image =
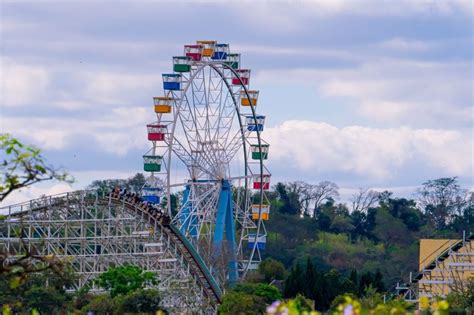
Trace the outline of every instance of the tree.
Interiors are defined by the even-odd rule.
[[[140,192],[143,187],[145,183],[145,176],[141,173],[136,173],[135,175],[127,180],[127,185],[131,191]]]
[[[24,273],[20,270],[18,271],[21,276],[18,276],[15,272],[5,273],[0,276],[0,305],[11,305],[15,313],[30,313],[34,309],[44,314],[54,314],[60,312],[66,313],[69,308],[69,304],[71,297],[65,290],[71,289],[75,280],[75,275],[68,269],[64,269],[61,273],[53,271],[52,269],[47,269],[31,273]],[[11,281],[12,277],[20,281]]]
[[[253,296],[244,292],[230,291],[224,295],[223,300],[219,308],[219,314],[234,315],[239,315],[243,314],[256,315],[263,314],[266,308],[266,304],[261,297]]]
[[[336,233],[350,233],[354,228],[354,227],[349,216],[346,216],[339,215],[335,216],[331,223],[330,230]]]
[[[451,308],[454,312],[452,313],[461,314],[474,314],[474,278],[471,278],[468,282],[465,290],[461,291],[454,291],[448,294],[447,300]]]
[[[26,310],[36,309],[42,314],[51,314],[58,313],[58,311],[67,311],[67,305],[66,303],[67,297],[65,293],[60,291],[55,288],[48,286],[34,286],[24,292],[23,296],[24,306]]]
[[[82,313],[83,314],[87,314],[89,312],[93,312],[96,314],[100,314],[109,315],[113,314],[113,313],[116,308],[115,301],[107,294],[99,294],[101,295],[96,295],[92,298],[90,302],[81,309]]]
[[[333,200],[339,196],[338,190],[339,188],[336,184],[329,181],[322,181],[319,183],[314,185],[300,181],[289,183],[291,189],[298,197],[299,202],[301,209],[302,214],[313,218],[318,210],[324,202],[329,200]]]
[[[372,190],[361,188],[360,188],[358,192],[359,193],[354,194],[351,199],[352,203],[352,211],[367,212],[369,208],[374,207],[379,200],[380,194],[380,193]]]
[[[157,284],[156,276],[154,273],[145,271],[137,266],[128,265],[111,268],[105,272],[100,274],[96,279],[96,283],[101,287],[107,290],[109,290],[112,297],[119,295],[124,295],[139,289],[143,289],[146,285]]]
[[[296,296],[296,294],[301,293],[302,293],[305,287],[306,287],[305,274],[301,267],[299,263],[297,263],[295,267],[291,269],[291,271],[285,282],[284,296],[287,298]]]
[[[314,218],[314,215],[318,210],[321,206],[323,202],[330,200],[336,200],[339,196],[339,191],[338,193],[339,187],[335,183],[328,181],[322,181],[316,185],[312,187],[311,194],[312,200],[314,204],[314,211],[309,215]]]
[[[277,300],[281,300],[282,296],[278,289],[272,285],[264,284],[240,283],[234,289],[224,295],[222,304],[219,308],[219,312],[222,314],[262,314],[265,312],[266,306]]]
[[[403,221],[399,219],[392,216],[386,209],[381,208],[377,210],[376,219],[376,225],[374,231],[375,236],[386,245],[395,245],[393,244],[407,245],[412,242],[412,237]]]
[[[410,231],[418,231],[422,223],[422,214],[419,209],[416,208],[416,201],[403,198],[388,198],[380,202],[380,208],[388,211],[393,217],[401,219]]]
[[[68,174],[47,164],[39,149],[32,146],[24,145],[16,139],[7,134],[0,134],[0,203],[9,195],[16,190],[27,187],[39,182],[50,180],[56,180],[68,182],[74,181]]]
[[[444,228],[453,215],[460,212],[464,207],[468,201],[469,195],[466,190],[462,189],[458,183],[457,177],[450,177],[446,178],[441,178],[425,182],[417,192],[418,196],[418,203],[422,210],[424,210],[430,221],[436,228]]]
[[[120,314],[133,313],[148,313],[155,314],[158,310],[163,310],[161,306],[160,307],[161,300],[159,291],[155,289],[139,289],[141,290],[134,291],[120,298],[116,312],[116,313]]]
[[[143,187],[145,183],[145,176],[141,173],[136,173],[135,175],[129,178],[125,179],[116,179],[94,180],[88,187],[88,189],[95,189],[100,191],[109,192],[113,190],[116,187],[124,188],[131,192],[139,193]]]
[[[276,193],[277,191],[279,197],[283,204],[281,208],[279,210],[283,213],[294,215],[298,213],[300,209],[300,203],[299,205],[298,195],[294,192],[296,191],[290,192],[287,190],[287,186],[284,184],[279,182],[276,186]]]
[[[263,276],[263,280],[268,283],[269,283],[274,280],[284,280],[286,274],[286,270],[283,264],[280,262],[276,260],[271,258],[267,258],[260,263],[258,267],[258,272]]]

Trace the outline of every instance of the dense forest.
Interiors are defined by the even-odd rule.
[[[335,298],[345,292],[361,297],[374,292],[384,293],[392,290],[397,281],[405,281],[411,271],[417,271],[419,240],[423,238],[461,238],[464,230],[467,234],[474,231],[474,194],[460,186],[456,177],[425,181],[414,194],[415,199],[397,197],[390,191],[377,192],[369,189],[361,189],[345,203],[339,202],[339,186],[326,180],[316,184],[301,182],[277,183],[267,195],[271,208],[270,219],[265,223],[268,234],[264,260],[259,269],[248,281],[259,283],[273,283],[280,287],[284,297],[290,298],[301,295],[316,302],[316,309],[327,310]],[[109,189],[116,185],[127,187],[131,190],[139,190],[145,180],[141,173],[127,180],[94,181],[89,188]],[[172,208],[176,211],[180,198],[179,194],[172,196]],[[237,290],[254,292],[246,287]]]

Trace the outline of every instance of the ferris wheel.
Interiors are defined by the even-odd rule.
[[[248,272],[257,268],[265,248],[267,234],[264,223],[269,218],[270,206],[265,193],[269,188],[271,175],[265,164],[269,151],[269,144],[263,140],[265,116],[256,113],[259,91],[250,89],[250,69],[241,68],[240,54],[230,53],[229,45],[210,41],[198,41],[194,45],[185,45],[183,55],[173,57],[173,72],[163,74],[163,96],[153,97],[156,120],[146,125],[151,149],[143,155],[144,169],[148,174],[142,193],[143,199],[160,207],[172,217],[172,222],[193,246],[221,286],[234,283]]]

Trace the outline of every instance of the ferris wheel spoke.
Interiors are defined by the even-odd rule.
[[[238,130],[233,136],[229,142],[227,143],[225,148],[224,149],[226,153],[227,151],[227,157],[226,157],[228,161],[231,161],[237,152],[239,151],[243,144],[242,141],[242,134],[240,130]],[[244,133],[245,136],[248,133]]]
[[[199,169],[202,173],[206,173],[210,176],[214,175],[206,168],[201,166],[200,161],[196,159],[176,137],[174,140],[174,144],[175,144],[172,149],[173,151],[178,157],[186,166],[189,169],[193,168],[195,169]]]

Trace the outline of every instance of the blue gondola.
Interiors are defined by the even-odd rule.
[[[216,60],[225,60],[227,57],[228,52],[229,54],[229,45],[227,44],[215,44],[214,49],[213,55],[212,55],[211,59]]]
[[[181,76],[180,74],[164,74],[162,75],[163,79],[163,86],[164,90],[180,90]]]
[[[143,200],[148,202],[156,204],[160,203],[160,197],[162,189],[161,188],[151,187],[143,187],[142,191],[143,195]]]
[[[259,131],[263,131],[264,127],[265,120],[265,116],[261,115],[256,115],[257,124],[256,122],[255,124],[255,120],[253,115],[248,115],[244,116],[246,117],[247,130],[252,132]]]
[[[256,234],[249,234],[248,237],[248,248],[251,249],[255,246],[255,242],[257,242],[257,243],[256,247],[261,250],[264,250],[266,246],[266,235],[260,235],[257,237],[256,238]]]

